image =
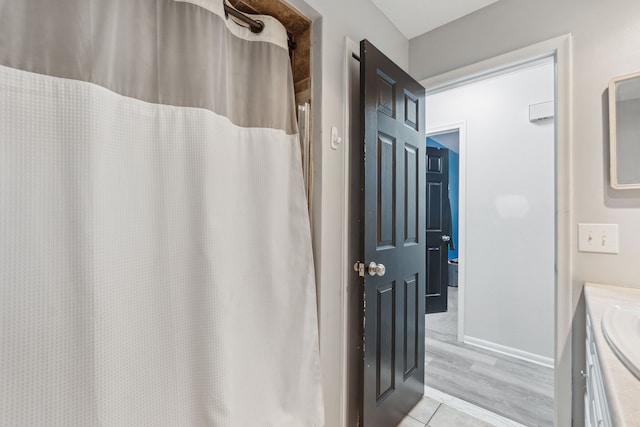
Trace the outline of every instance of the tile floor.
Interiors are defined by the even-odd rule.
[[[396,427],[480,427],[493,427],[486,422],[466,414],[428,397],[424,397],[414,408]]]

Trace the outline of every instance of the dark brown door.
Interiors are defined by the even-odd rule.
[[[448,193],[449,171],[449,150],[427,146],[426,179],[427,208],[426,223],[426,237],[427,251],[426,255],[427,271],[426,300],[426,313],[447,312],[448,284],[448,248],[451,241],[451,217]]]
[[[363,189],[361,202],[362,212],[364,279],[364,319],[363,426],[368,427],[394,427],[424,394],[425,240],[425,89],[365,39],[360,46],[361,122],[364,145]],[[369,263],[382,264],[385,268],[370,268]]]

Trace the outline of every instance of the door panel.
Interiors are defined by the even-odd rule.
[[[395,81],[386,75],[380,70],[376,70],[377,74],[377,109],[382,113],[392,118],[395,118],[396,105],[395,98]]]
[[[376,402],[384,400],[388,394],[392,392],[395,386],[395,370],[393,369],[395,356],[395,316],[396,312],[395,295],[395,288],[394,283],[384,283],[377,289],[377,311],[376,315],[377,335],[378,346],[377,347],[377,363],[376,367],[378,380],[376,386]]]
[[[405,215],[404,222],[404,245],[418,244],[418,231],[419,207],[417,203],[419,199],[418,191],[420,174],[418,174],[418,152],[411,146],[405,144],[404,151],[404,165],[405,175],[404,179],[405,193],[405,204],[404,211]]]
[[[417,369],[420,362],[419,351],[419,341],[424,340],[424,336],[418,334],[420,319],[424,315],[419,310],[420,308],[418,303],[422,298],[418,291],[418,280],[417,275],[412,275],[404,280],[404,294],[405,298],[404,305],[405,309],[404,324],[404,347],[403,356],[404,365],[403,374],[405,379],[409,376]],[[422,364],[424,361],[424,357],[422,357]]]
[[[396,158],[395,154],[396,148],[395,139],[380,132],[378,134],[378,189],[378,200],[379,212],[377,224],[378,232],[378,249],[389,248],[395,246],[396,214],[395,197],[395,182]]]
[[[447,312],[448,285],[448,243],[445,236],[451,237],[450,222],[450,212],[448,194],[449,169],[448,165],[449,151],[445,149],[427,147],[426,195],[427,199],[426,228],[427,252],[426,258],[427,270],[426,303],[426,313]]]
[[[421,111],[419,107],[419,98],[415,96],[409,92],[405,91],[404,93],[405,99],[405,124],[410,127],[419,132],[418,122],[419,124],[418,113]]]
[[[365,40],[361,44],[361,128],[363,144],[359,154],[364,156],[361,179],[361,230],[364,242],[362,262],[383,264],[386,268],[384,275],[364,274],[363,329],[364,340],[363,391],[363,426],[368,427],[394,427],[424,394],[424,327],[426,266],[425,261],[425,145],[424,88]]]
[[[440,248],[428,248],[427,253],[428,276],[427,283],[427,305],[428,309],[434,306],[434,299],[439,297],[447,293],[446,289],[442,290],[443,286],[442,249]],[[427,311],[427,313],[434,312],[439,312],[437,311]],[[432,301],[428,301],[430,297]],[[446,307],[445,310],[440,311],[446,311]]]

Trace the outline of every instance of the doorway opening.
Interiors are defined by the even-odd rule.
[[[449,248],[449,274],[458,274],[459,280],[448,279],[448,311],[441,313],[427,314],[425,326],[426,344],[425,376],[426,394],[442,401],[455,398],[464,405],[462,409],[480,418],[494,415],[473,410],[478,407],[500,415],[509,426],[509,419],[525,425],[552,426],[554,421],[555,253],[556,242],[555,209],[555,125],[553,117],[529,117],[530,106],[548,102],[555,103],[555,77],[554,58],[549,57],[514,66],[469,82],[444,87],[434,92],[427,92],[427,144],[448,151],[451,164],[459,166],[459,173],[450,173],[450,182],[459,179],[459,188],[449,184],[452,224],[459,223],[451,228],[455,252]]]
[[[460,197],[460,168],[465,159],[460,157],[461,139],[466,146],[466,121],[461,121],[440,125],[433,125],[428,128],[426,146],[438,148],[446,151],[448,160],[448,187],[447,192],[450,223],[445,231],[450,235],[451,243],[446,247],[447,269],[444,277],[439,280],[443,282],[441,286],[447,286],[447,310],[439,314],[427,312],[434,315],[429,317],[429,324],[425,326],[430,329],[446,333],[459,342],[464,341],[464,292],[460,292],[459,286],[464,286],[464,281],[459,280],[460,275],[464,276],[464,265],[460,260],[460,247],[465,245],[465,222],[460,220],[460,212],[465,210],[465,199]]]
[[[448,203],[444,208],[449,223],[444,225],[447,244],[443,251],[447,261],[445,277],[440,279],[446,301],[442,310],[429,310],[429,304],[427,308],[427,314],[433,314],[428,317],[430,323],[426,327],[434,331],[439,331],[459,341],[463,340],[462,330],[458,327],[464,323],[458,321],[461,312],[458,288],[459,249],[460,245],[459,236],[459,214],[460,210],[459,199],[460,135],[466,132],[464,121],[440,128],[436,127],[428,132],[426,142],[427,150],[437,149],[442,151],[441,157],[447,158],[446,166],[448,178],[446,196]],[[429,296],[427,296],[427,305],[429,302]]]
[[[556,425],[568,425],[571,421],[571,319],[570,268],[570,244],[572,237],[570,224],[569,170],[570,162],[569,101],[571,36],[565,35],[456,70],[421,81],[428,94],[434,93],[483,79],[500,71],[515,70],[516,66],[531,63],[534,59],[553,58],[555,69],[555,138],[553,152],[556,162],[554,169],[555,233],[554,239],[555,273],[553,282],[555,302],[553,313],[554,325],[553,354],[551,362],[554,366],[553,397],[553,418]],[[357,293],[358,286],[352,268],[344,268],[344,281],[346,292],[343,306],[345,335],[343,361],[348,373],[345,389],[350,397],[348,406],[344,408],[345,420],[357,421],[358,393],[358,372],[361,337],[358,331],[362,324],[362,318],[352,313],[360,308]],[[349,221],[350,191],[345,191],[343,225],[349,237],[344,239],[345,264],[353,261],[349,248],[359,237],[352,234],[353,229]],[[349,66],[345,75],[348,88],[358,88],[357,80],[351,81],[352,58],[358,63],[357,50],[350,48],[347,42],[346,61]],[[350,101],[353,94],[351,89],[345,92],[345,121],[347,129],[354,130],[350,124],[355,123]],[[515,425],[510,421],[502,423],[488,418],[493,425]],[[350,140],[356,141],[358,137],[357,131],[352,137],[350,133],[346,145],[352,145]],[[452,405],[457,404],[449,396],[439,400]],[[353,169],[348,162],[344,162],[345,176]],[[464,264],[459,267],[460,278],[464,277]],[[465,170],[464,159],[461,155],[461,170]],[[427,126],[428,131],[433,131],[433,126]],[[461,235],[460,244],[464,246]]]

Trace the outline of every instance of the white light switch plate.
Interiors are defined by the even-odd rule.
[[[578,224],[578,251],[583,252],[608,253],[616,254],[619,252],[618,224],[584,224]]]
[[[343,138],[338,135],[338,130],[335,126],[331,126],[331,140],[330,145],[333,150],[337,150],[341,145],[342,143],[342,139]]]

